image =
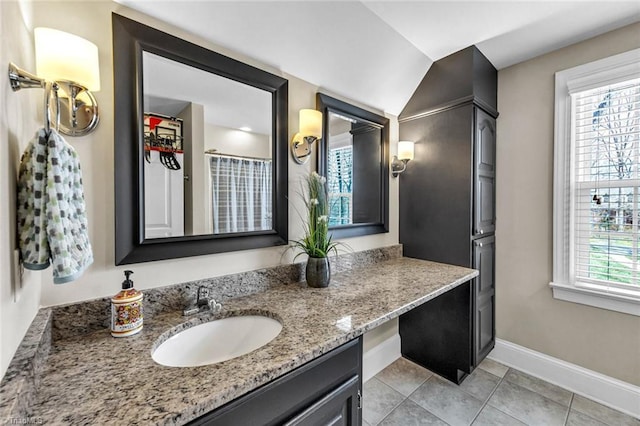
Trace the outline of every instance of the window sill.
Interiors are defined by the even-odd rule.
[[[577,287],[570,285],[553,282],[549,284],[553,291],[553,297],[557,299],[587,305],[637,316],[640,316],[640,299],[633,297],[610,293],[592,289]]]

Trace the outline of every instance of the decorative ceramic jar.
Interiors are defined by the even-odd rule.
[[[329,258],[325,257],[323,258],[309,257],[307,262],[306,271],[306,278],[307,284],[311,287],[322,288],[329,286],[331,275]]]

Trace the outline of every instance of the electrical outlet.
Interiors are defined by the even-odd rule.
[[[13,253],[13,270],[14,298],[14,302],[17,302],[21,293],[23,285],[23,266],[20,260],[20,251],[16,248]]]

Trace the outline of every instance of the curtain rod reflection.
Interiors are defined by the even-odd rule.
[[[216,152],[216,150],[208,150],[204,152],[205,155],[221,157],[222,158],[243,159],[247,160],[270,161],[271,161],[271,158],[259,157],[241,156],[237,155],[225,154]]]

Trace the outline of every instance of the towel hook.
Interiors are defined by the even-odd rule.
[[[52,117],[51,116],[51,98],[54,97],[54,102],[55,114],[53,122],[54,126],[53,125],[54,130],[58,131],[60,122],[60,105],[58,91],[58,87],[57,83],[53,82],[45,82],[44,105],[44,127],[47,134],[49,134],[51,130]]]
[[[36,76],[26,71],[21,69],[13,63],[9,63],[9,77],[11,85],[13,91],[17,91],[28,88],[44,88],[44,104],[43,115],[45,132],[49,133],[51,129],[52,116],[51,107],[51,98],[53,97],[54,100],[55,114],[53,122],[54,124],[53,128],[57,131],[59,127],[60,117],[58,86],[57,82],[50,82]]]

